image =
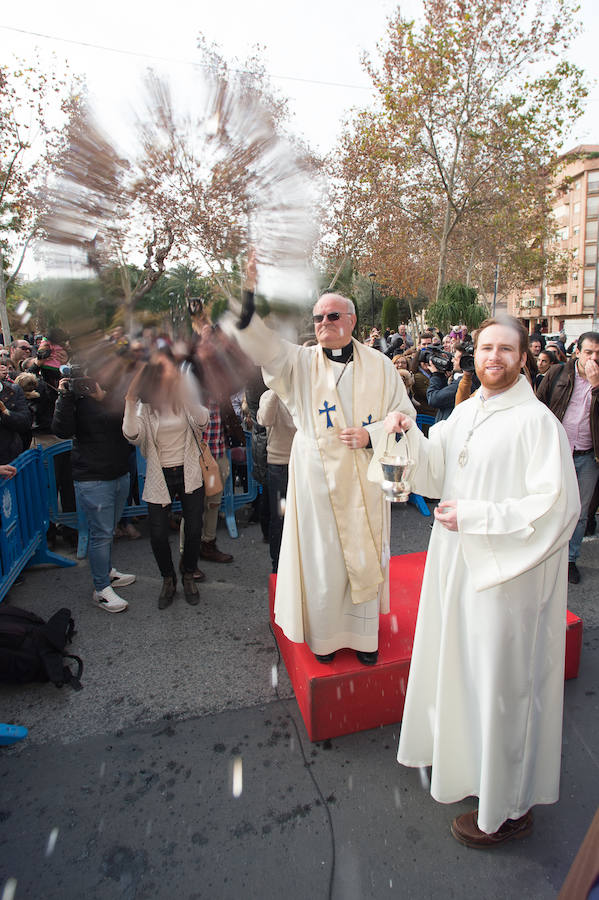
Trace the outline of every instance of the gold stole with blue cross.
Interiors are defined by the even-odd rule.
[[[312,406],[315,432],[351,590],[352,602],[357,605],[375,599],[384,577],[381,562],[382,536],[382,494],[377,484],[375,491],[366,478],[371,455],[371,450],[348,448],[338,437],[343,428],[378,422],[383,415],[385,381],[383,355],[353,340],[353,361],[341,377],[353,379],[352,422],[346,423],[336,383],[341,371],[341,366],[332,364],[320,346],[315,352],[311,372]]]

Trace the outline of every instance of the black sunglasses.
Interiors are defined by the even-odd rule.
[[[313,322],[316,324],[323,322],[325,319],[331,322],[339,320],[342,315],[351,315],[348,313],[332,312],[327,314],[313,314]]]

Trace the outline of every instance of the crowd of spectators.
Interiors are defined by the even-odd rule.
[[[12,475],[11,462],[30,446],[46,446],[66,438],[73,438],[73,451],[54,458],[62,511],[74,511],[76,503],[85,509],[90,527],[89,559],[95,603],[109,612],[122,612],[128,603],[114,590],[132,584],[136,576],[115,571],[110,560],[114,536],[140,537],[133,524],[120,519],[126,502],[138,501],[135,445],[139,447],[148,464],[143,498],[148,504],[151,546],[163,582],[157,599],[160,610],[170,605],[176,592],[177,575],[169,544],[169,530],[180,529],[178,566],[187,602],[198,603],[198,585],[206,576],[198,567],[198,559],[220,564],[232,562],[233,556],[220,550],[216,542],[222,491],[207,496],[202,487],[197,445],[204,440],[216,461],[223,485],[229,474],[228,449],[245,447],[244,428],[252,432],[255,478],[263,485],[253,513],[270,545],[272,569],[277,572],[289,462],[294,425],[285,407],[265,386],[260,375],[221,330],[204,321],[197,326],[191,341],[173,341],[169,335],[150,330],[130,341],[119,326],[84,354],[72,347],[67,334],[59,329],[14,339],[8,347],[0,346],[0,475]],[[594,364],[599,363],[599,338],[593,332],[566,348],[564,335],[550,342],[541,334],[531,335],[524,374],[539,397],[562,420],[572,446],[584,511],[570,546],[570,581],[581,580],[576,564],[583,534],[595,532],[598,501],[599,412]],[[480,385],[474,371],[472,337],[462,324],[443,334],[432,328],[416,333],[403,323],[394,332],[374,327],[362,336],[363,343],[389,356],[401,377],[426,434],[432,422],[443,420]],[[234,476],[246,480],[244,451],[240,449]],[[171,501],[180,498],[184,514],[180,522],[172,516]],[[63,527],[64,538],[74,543],[77,534]],[[56,540],[55,528],[48,539]]]

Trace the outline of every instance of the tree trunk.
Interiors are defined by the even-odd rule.
[[[11,340],[11,335],[7,312],[6,297],[6,285],[4,269],[4,258],[2,250],[0,248],[0,323],[5,347],[9,347]]]
[[[445,284],[448,248],[448,241],[451,224],[451,209],[449,201],[447,199],[443,226],[443,230],[440,241],[439,252],[438,280],[437,284],[436,299],[439,300],[440,294]]]
[[[414,341],[414,347],[417,343],[417,337],[418,333],[416,316],[415,313],[411,297],[408,295],[406,299],[408,303],[410,311],[410,328],[412,332],[412,337]]]

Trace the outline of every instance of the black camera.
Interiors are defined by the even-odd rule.
[[[72,392],[75,397],[85,397],[95,392],[96,388],[96,382],[92,379],[85,376],[84,368],[80,365],[74,364],[60,366],[60,372],[63,377],[68,379],[68,389]]]
[[[460,367],[463,372],[474,372],[475,368],[474,361],[474,345],[470,343],[465,345],[465,346],[460,359]]]
[[[447,374],[453,370],[453,362],[451,354],[443,350],[435,348],[425,348],[421,350],[421,362],[430,363],[440,372]]]

